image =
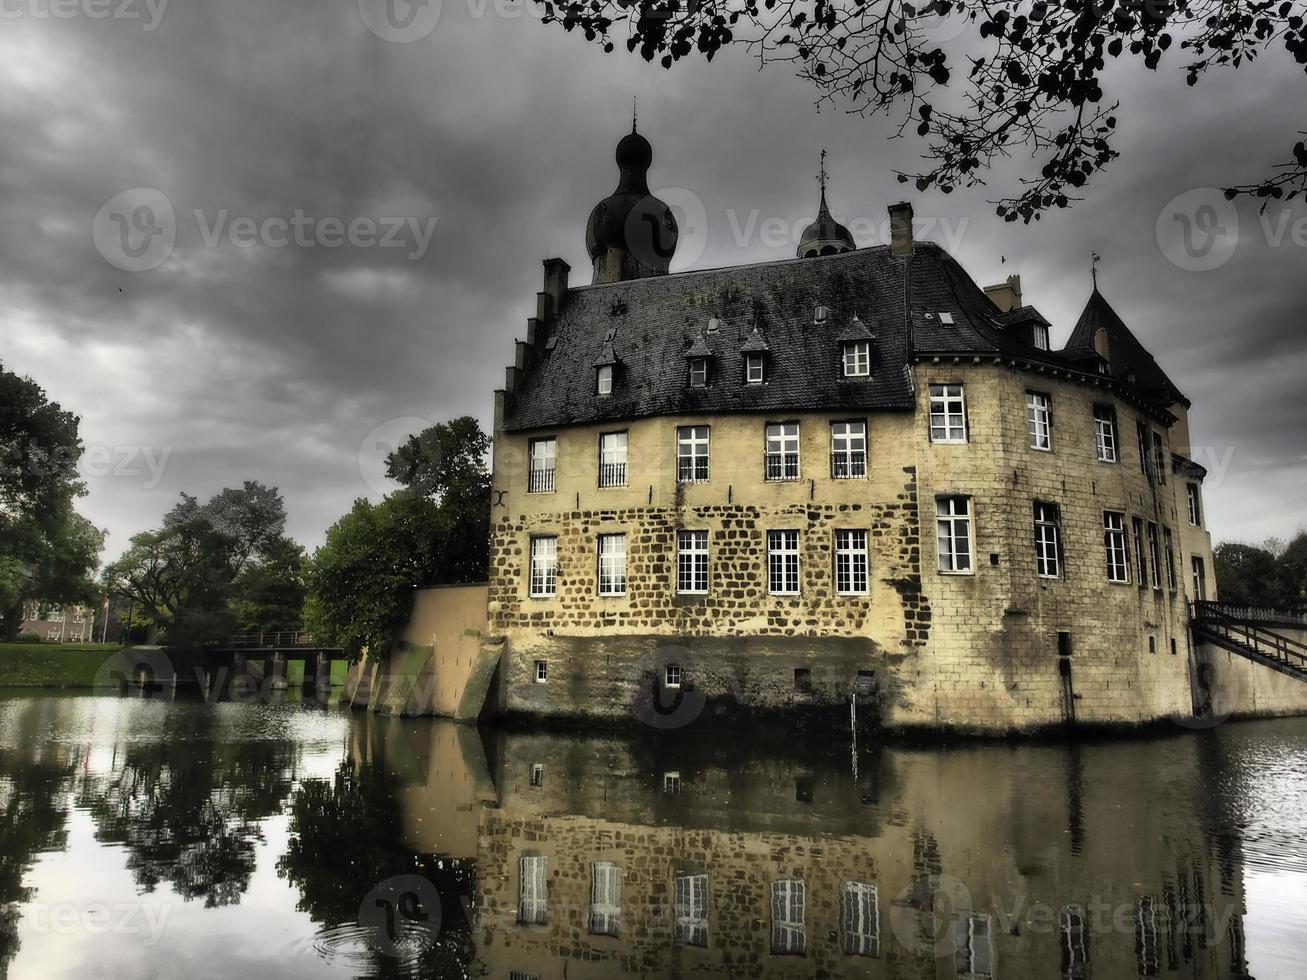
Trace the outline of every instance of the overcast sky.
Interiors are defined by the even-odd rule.
[[[81,416],[90,491],[81,510],[110,532],[107,558],[121,551],[131,533],[155,524],[183,489],[202,497],[250,478],[280,487],[290,511],[289,532],[312,548],[356,496],[380,497],[380,446],[429,421],[470,413],[489,425],[493,394],[540,289],[541,259],[559,254],[573,265],[574,282],[589,282],[583,235],[588,209],[614,187],[613,145],[629,127],[632,95],[656,154],[650,184],[683,213],[678,269],[784,258],[815,209],[817,151],[829,149],[830,205],[866,245],[877,243],[888,203],[905,195],[892,172],[914,166],[916,143],[889,140],[892,124],[813,108],[814,91],[781,64],[761,70],[744,51],[663,71],[624,53],[609,55],[502,0],[446,0],[420,41],[392,43],[370,0],[125,1],[135,19],[97,19],[94,0],[55,20],[39,0],[4,0],[0,41],[0,359]],[[999,220],[987,202],[999,189],[912,196],[922,234],[947,246],[982,285],[1020,272],[1027,296],[1066,338],[1089,291],[1089,252],[1099,250],[1101,289],[1191,400],[1195,452],[1209,468],[1208,519],[1217,540],[1287,536],[1307,521],[1307,397],[1307,210],[1273,208],[1263,224],[1250,206],[1216,217],[1230,232],[1205,254],[1177,252],[1175,210],[1210,229],[1203,195],[1166,207],[1182,191],[1256,178],[1288,154],[1307,89],[1302,71],[1278,52],[1249,69],[1187,89],[1179,71],[1115,73],[1124,157],[1091,187],[1091,200],[1028,227]],[[131,255],[115,245],[167,205],[176,217],[173,248]],[[377,243],[327,247],[340,232],[327,219],[377,221]],[[243,245],[249,225],[298,213],[312,224],[269,226],[270,241]]]

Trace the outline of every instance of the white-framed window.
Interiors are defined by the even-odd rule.
[[[805,882],[795,879],[784,879],[771,882],[771,909],[772,925],[771,950],[773,955],[803,955],[806,948],[805,911]]]
[[[1116,416],[1114,410],[1109,406],[1094,406],[1094,416],[1096,451],[1096,458],[1100,461],[1114,463],[1118,461]]]
[[[967,978],[984,978],[992,976],[993,956],[990,916],[983,914],[970,914],[955,920],[955,971],[959,976]]]
[[[1162,587],[1161,572],[1161,549],[1158,524],[1149,521],[1147,528],[1149,547],[1149,553],[1151,561],[1150,580],[1153,589],[1160,591]]]
[[[1040,350],[1047,351],[1050,349],[1049,327],[1043,324],[1033,324],[1031,329],[1033,346]]]
[[[1193,583],[1194,599],[1200,601],[1206,600],[1206,583],[1204,558],[1195,555],[1191,557],[1191,568]]]
[[[1177,579],[1175,559],[1174,539],[1171,528],[1163,526],[1163,532],[1165,565],[1167,586],[1168,590],[1173,592],[1177,590]]]
[[[533,598],[547,598],[556,596],[557,570],[557,536],[540,536],[530,538],[529,596]]]
[[[589,934],[616,937],[620,935],[621,917],[621,896],[622,872],[619,866],[611,862],[593,862],[592,867],[592,877],[588,924]]]
[[[529,785],[533,788],[539,788],[543,787],[545,768],[543,764],[539,763],[532,763],[529,772]]]
[[[867,425],[863,419],[831,422],[831,476],[835,479],[848,479],[865,478],[867,461]]]
[[[1046,502],[1036,501],[1034,505],[1034,524],[1037,573],[1041,578],[1058,578],[1061,571],[1060,554],[1061,548],[1059,507],[1055,504]]]
[[[843,348],[843,377],[870,377],[870,340],[858,340],[844,343]]]
[[[745,379],[747,384],[762,384],[765,380],[765,356],[759,352],[746,353],[745,364]]]
[[[529,444],[529,459],[528,492],[534,493],[555,491],[556,438],[551,437],[531,440]]]
[[[799,479],[799,447],[800,431],[798,422],[786,422],[782,423],[767,423],[765,430],[765,478],[770,481],[789,481]]]
[[[842,595],[866,595],[868,591],[868,531],[861,529],[835,531],[835,573],[837,592]]]
[[[1072,905],[1063,908],[1059,914],[1059,926],[1061,953],[1061,977],[1065,980],[1085,980],[1088,976],[1088,957],[1084,911],[1080,906]]]
[[[616,596],[626,594],[627,543],[627,536],[623,532],[598,535],[598,591],[600,596]]]
[[[943,496],[936,498],[937,524],[937,546],[939,569],[943,573],[964,574],[973,572],[972,542],[973,538],[970,498],[963,496]]]
[[[1149,435],[1149,431],[1145,422],[1137,419],[1136,424],[1137,448],[1139,455],[1140,471],[1151,477],[1153,468],[1152,468]]]
[[[690,359],[688,367],[688,383],[690,387],[699,388],[707,386],[709,369],[708,358],[699,357]]]
[[[767,535],[768,557],[768,589],[772,595],[789,595],[798,594],[800,590],[799,571],[799,532],[795,530],[768,530]]]
[[[1131,521],[1132,525],[1137,582],[1140,588],[1145,588],[1149,580],[1147,564],[1147,553],[1144,535],[1144,523],[1141,518],[1133,517]]]
[[[842,903],[843,947],[844,954],[871,957],[879,957],[879,922],[877,885],[864,882],[846,881],[843,886]]]
[[[612,394],[613,386],[614,369],[612,365],[601,365],[597,369],[596,393],[600,396],[606,396]]]
[[[677,945],[705,948],[708,944],[708,876],[704,874],[677,875],[674,880],[674,940]]]
[[[682,679],[682,667],[678,664],[667,664],[664,668],[664,674],[663,683],[666,688],[676,689],[681,687]]]
[[[1129,582],[1129,560],[1125,526],[1125,516],[1122,512],[1104,511],[1104,538],[1107,578],[1109,582],[1125,584]]]
[[[707,482],[709,478],[709,448],[710,426],[683,426],[677,428],[678,482],[683,483]]]
[[[1135,915],[1135,944],[1138,975],[1142,977],[1154,977],[1159,975],[1160,969],[1157,916],[1154,899],[1150,896],[1142,896],[1137,899]]]
[[[967,432],[964,386],[960,384],[932,384],[928,387],[930,412],[930,438],[933,443],[966,443],[968,438]]]
[[[1042,451],[1051,451],[1051,430],[1052,420],[1051,399],[1047,394],[1036,392],[1027,392],[1027,414],[1029,442],[1031,448]]]
[[[548,662],[545,660],[534,660],[534,679],[536,683],[546,683],[548,679]]]
[[[518,924],[547,924],[547,868],[546,857],[542,855],[527,855],[520,859],[520,874],[518,920]]]
[[[1164,443],[1162,435],[1155,429],[1152,433],[1152,440],[1154,455],[1154,462],[1158,483],[1163,484],[1167,483],[1166,474],[1169,467]]]
[[[598,485],[602,488],[623,486],[627,485],[628,433],[624,431],[601,434],[599,454],[599,478]]]
[[[677,592],[683,594],[704,594],[708,592],[709,584],[709,532],[705,530],[678,530],[677,535]]]
[[[674,795],[681,793],[681,777],[679,771],[669,771],[663,773],[663,789],[665,794]]]
[[[1202,514],[1199,484],[1189,481],[1186,485],[1187,511],[1189,525],[1197,527],[1202,525]]]

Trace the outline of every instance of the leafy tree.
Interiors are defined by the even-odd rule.
[[[1307,530],[1300,530],[1296,536],[1284,549],[1276,559],[1282,596],[1287,604],[1296,607],[1307,607]]]
[[[726,45],[745,44],[763,62],[786,62],[819,90],[818,103],[835,103],[857,113],[892,115],[925,142],[926,170],[898,178],[945,192],[982,183],[990,167],[1019,150],[1031,156],[1037,167],[1020,193],[997,201],[997,212],[1009,220],[1039,218],[1043,210],[1067,206],[1076,192],[1120,154],[1115,145],[1118,103],[1106,98],[1108,63],[1133,58],[1155,72],[1166,58],[1176,59],[1191,87],[1214,71],[1236,69],[1280,48],[1298,65],[1307,67],[1307,37],[1302,0],[1078,0],[1056,3],[1022,0],[563,0],[536,0],[550,21],[613,50],[619,41],[648,61],[658,59],[665,68],[696,53],[709,60]],[[1289,200],[1307,190],[1307,143],[1296,141],[1277,170],[1249,183],[1232,183],[1225,193]]]
[[[304,578],[305,553],[303,547],[281,536],[265,544],[262,561],[248,565],[240,572],[233,584],[234,594],[233,613],[240,630],[264,632],[298,629],[303,621],[303,608],[307,589]]]
[[[1236,543],[1222,543],[1214,549],[1215,570],[1221,601],[1236,605],[1255,606],[1281,606],[1284,599],[1278,581],[1276,559],[1270,551],[1261,547]]]

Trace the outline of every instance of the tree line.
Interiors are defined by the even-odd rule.
[[[1269,539],[1261,545],[1222,543],[1214,549],[1215,568],[1220,601],[1237,605],[1264,606],[1293,610],[1307,610],[1307,529],[1300,529],[1294,538],[1287,542],[1278,538]]]

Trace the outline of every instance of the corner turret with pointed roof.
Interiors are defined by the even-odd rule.
[[[829,210],[826,198],[826,186],[827,176],[825,166],[826,150],[821,150],[821,168],[819,174],[820,189],[819,208],[816,220],[807,226],[802,233],[796,255],[802,259],[822,255],[833,255],[855,250],[856,244],[849,230],[834,219]]]
[[[1096,283],[1064,348],[1067,352],[1092,350],[1106,362],[1108,375],[1126,380],[1163,405],[1181,403],[1187,408],[1190,403],[1157,363],[1152,354],[1145,348],[1102,294]]]

